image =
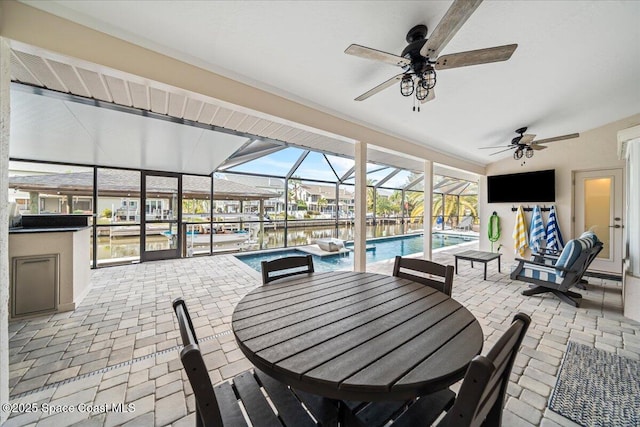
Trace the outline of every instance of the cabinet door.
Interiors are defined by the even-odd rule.
[[[50,311],[55,311],[57,307],[58,265],[58,259],[57,255],[45,255],[33,257],[17,257],[13,258],[13,281],[12,285],[13,307],[13,315],[18,316]]]

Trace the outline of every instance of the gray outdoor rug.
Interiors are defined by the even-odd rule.
[[[584,345],[569,341],[553,393],[550,398],[549,409],[585,427],[600,426],[640,426],[640,362]]]

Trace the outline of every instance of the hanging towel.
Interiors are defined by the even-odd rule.
[[[500,237],[501,232],[500,227],[500,222],[499,217],[495,211],[489,219],[488,228],[488,238],[491,243],[491,252],[493,252],[493,243],[497,241]]]
[[[526,220],[522,206],[519,206],[516,215],[516,220],[515,225],[512,236],[514,240],[515,246],[515,252],[517,255],[524,256],[527,245],[528,238]]]
[[[533,252],[539,252],[542,245],[546,239],[546,235],[541,210],[539,206],[535,204],[533,210],[529,232],[529,246]]]
[[[555,205],[551,205],[547,226],[546,229],[546,248],[555,250],[559,251],[563,249],[564,245],[563,239],[558,225],[556,216]]]

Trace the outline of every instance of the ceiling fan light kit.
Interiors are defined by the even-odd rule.
[[[424,24],[416,25],[407,33],[406,38],[408,44],[399,56],[375,49],[355,44],[350,45],[344,53],[364,58],[383,62],[403,68],[403,72],[397,75],[359,96],[354,100],[362,101],[400,81],[400,91],[403,96],[410,97],[415,93],[415,99],[421,103],[435,99],[436,70],[454,68],[508,60],[517,48],[517,44],[513,44],[471,51],[439,56],[441,51],[467,20],[483,0],[455,0],[427,40],[428,29]],[[417,112],[421,110],[418,104]],[[413,110],[416,111],[415,101]]]

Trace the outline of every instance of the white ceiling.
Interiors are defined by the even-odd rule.
[[[450,5],[451,1],[277,1],[47,1],[25,3],[207,69],[385,132],[482,165],[510,155],[488,156],[493,150],[477,150],[480,146],[507,145],[517,128],[525,126],[540,139],[587,130],[640,112],[640,1],[484,1],[441,53],[447,54],[517,42],[518,47],[510,61],[439,71],[435,100],[423,105],[420,113],[412,112],[412,100],[401,96],[395,86],[362,102],[354,102],[354,98],[399,72],[394,66],[346,55],[342,52],[352,42],[397,54],[406,46],[405,34],[413,25],[424,23],[432,31]]]
[[[18,90],[11,93],[11,133],[10,156],[15,159],[24,159],[119,167],[200,174],[209,174],[238,149],[248,142],[248,138],[146,117],[38,95]]]

